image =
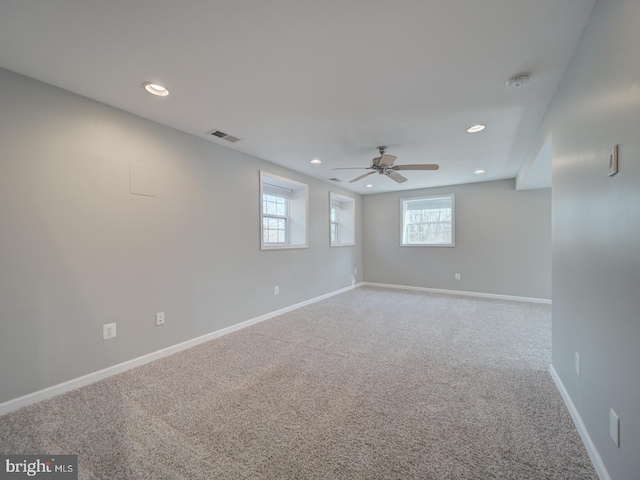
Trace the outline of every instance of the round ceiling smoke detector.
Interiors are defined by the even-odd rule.
[[[516,76],[515,76],[510,79],[506,82],[507,88],[514,90],[520,89],[527,85],[530,79],[529,75],[525,74],[521,74]]]

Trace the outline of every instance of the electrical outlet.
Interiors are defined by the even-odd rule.
[[[274,289],[274,295],[279,295],[279,286],[275,286]]]
[[[460,280],[461,278],[461,274],[459,273],[455,273],[455,280]]]
[[[111,339],[112,338],[116,337],[116,323],[112,323],[108,324],[104,324],[103,327],[103,340]]]
[[[575,352],[575,371],[578,376],[580,376],[581,372],[580,354],[577,352]]]
[[[356,279],[354,274],[352,277],[352,285],[353,287],[356,283]]]
[[[357,276],[357,268],[355,268],[354,271],[354,276]]]
[[[618,447],[620,446],[620,423],[619,418],[615,412],[610,408],[610,435],[615,445]]]
[[[165,316],[164,312],[159,312],[157,313],[156,314],[156,325],[164,325],[165,323]]]

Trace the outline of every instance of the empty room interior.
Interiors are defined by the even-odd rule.
[[[103,479],[321,478],[332,479],[640,479],[640,66],[640,3],[636,0],[519,0],[259,2],[212,0],[104,2],[4,0],[0,3],[0,434],[0,478],[27,478],[27,468],[62,468],[72,478]]]

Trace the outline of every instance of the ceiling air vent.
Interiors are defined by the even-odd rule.
[[[211,135],[219,138],[224,139],[233,143],[238,142],[236,141],[242,140],[241,139],[216,129],[206,133],[209,135]]]
[[[341,180],[335,177],[333,178],[328,179],[331,181],[337,182],[341,182]]]

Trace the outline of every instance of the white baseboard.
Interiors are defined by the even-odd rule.
[[[363,282],[362,285],[369,286],[419,291],[457,295],[490,298],[534,303],[549,304],[553,302],[549,299],[538,298],[532,297],[526,297],[506,295],[477,292],[473,292],[422,287],[375,283],[369,282]]]
[[[131,369],[187,349],[258,323],[350,290],[359,287],[363,283],[359,283],[277,310],[242,322],[183,342],[121,363],[89,374],[13,399],[0,404],[0,416],[38,402],[64,393]]]
[[[611,480],[603,461],[590,436],[578,412],[554,367],[550,364],[549,372],[557,387],[572,418],[598,476],[602,480]]]

